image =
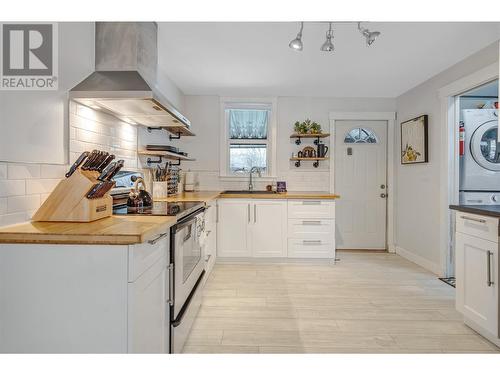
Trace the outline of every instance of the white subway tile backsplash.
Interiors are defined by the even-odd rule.
[[[0,197],[4,197],[15,196],[25,195],[26,191],[25,180],[1,180],[0,183]]]
[[[69,168],[69,166],[65,165],[48,165],[43,164],[45,165],[41,165],[41,170],[40,177],[43,178],[59,178],[57,179],[63,178],[65,174]]]
[[[4,163],[0,163],[0,179],[6,179],[7,177],[7,165]]]
[[[0,198],[0,215],[7,213],[7,198]]]
[[[35,194],[50,193],[55,187],[59,183],[60,179],[39,179],[35,180],[26,180],[26,194]]]
[[[8,197],[8,206],[7,212],[10,213],[23,212],[35,210],[40,206],[40,195],[28,195],[24,196]]]
[[[12,180],[27,179],[40,178],[40,164],[8,164],[8,171],[7,173],[8,179]]]

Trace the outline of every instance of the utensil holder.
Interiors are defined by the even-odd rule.
[[[153,195],[153,199],[164,198],[168,197],[168,182],[166,181],[161,181],[159,182],[153,181],[153,186],[152,191]]]
[[[98,182],[99,173],[94,171],[84,171],[77,169],[71,176],[61,181],[33,216],[32,221],[85,222],[90,222],[104,218],[112,215],[113,198],[107,192],[102,198],[88,199],[86,196],[90,189]]]

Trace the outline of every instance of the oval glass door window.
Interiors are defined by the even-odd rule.
[[[376,135],[371,129],[365,128],[353,128],[346,134],[344,139],[344,143],[369,143],[373,144],[378,142]]]
[[[471,153],[475,161],[481,166],[486,169],[494,171],[500,171],[500,148],[497,139],[498,125],[496,121],[488,121],[477,128],[472,136],[470,145]]]

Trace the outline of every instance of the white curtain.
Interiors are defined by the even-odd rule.
[[[231,139],[267,139],[268,110],[261,110],[247,109],[243,110],[239,109],[229,109],[229,130]]]

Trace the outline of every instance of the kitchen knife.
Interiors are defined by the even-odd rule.
[[[115,167],[117,163],[118,162],[112,162],[103,170],[98,178],[98,180],[103,181],[107,178],[105,177],[108,176]]]
[[[105,168],[109,165],[112,160],[114,160],[115,156],[115,155],[110,154],[112,155],[108,155],[104,160],[99,166],[97,169],[98,172],[102,173]]]
[[[88,157],[85,163],[83,164],[82,169],[84,170],[88,170],[96,158],[98,154],[99,151],[97,150],[93,150]]]
[[[93,199],[102,198],[115,184],[115,182],[107,181],[101,181],[93,186],[89,191],[86,196],[89,199]]]
[[[66,178],[70,177],[76,170],[84,161],[89,155],[90,153],[87,151],[86,151],[81,154],[71,167],[69,171],[65,174]]]
[[[119,172],[124,165],[124,160],[120,160],[118,161],[117,161],[114,167],[110,170],[109,174],[104,177],[104,180],[109,181]]]
[[[92,170],[97,171],[99,171],[98,170],[100,166],[104,161],[108,157],[109,153],[104,151],[101,151],[99,156],[96,160],[92,167]]]

